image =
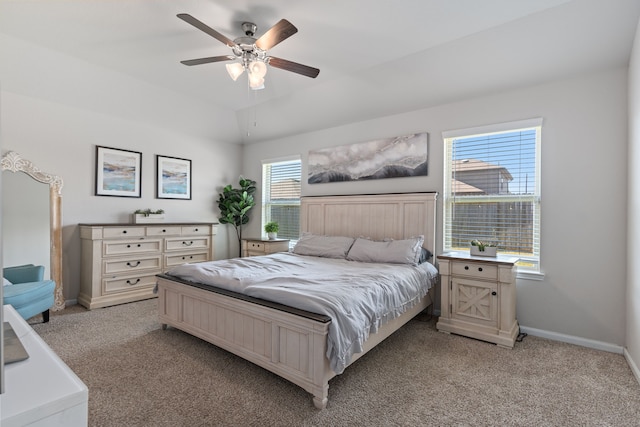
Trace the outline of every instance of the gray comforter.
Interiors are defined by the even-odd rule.
[[[206,284],[316,313],[328,315],[332,320],[329,327],[327,355],[333,371],[340,375],[349,363],[353,354],[361,352],[363,344],[371,333],[375,333],[379,327],[388,321],[399,316],[425,296],[437,277],[437,269],[429,262],[416,266],[397,264],[368,263],[283,253],[264,256],[232,259],[182,265],[170,270],[167,274],[189,281]]]

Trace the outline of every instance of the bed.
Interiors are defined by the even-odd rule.
[[[303,388],[313,396],[313,404],[320,409],[325,408],[328,401],[329,380],[422,311],[431,305],[433,300],[433,285],[405,307],[397,317],[393,316],[375,327],[355,352],[349,355],[343,365],[334,363],[328,356],[334,343],[332,317],[320,310],[309,310],[270,300],[259,293],[254,295],[236,292],[235,288],[225,286],[222,280],[219,286],[211,286],[197,276],[164,274],[158,276],[158,305],[159,319],[163,327],[171,326],[198,337],[235,354],[272,372]],[[435,253],[435,210],[437,193],[406,193],[402,194],[302,197],[301,202],[301,231],[312,236],[342,236],[354,238],[365,236],[373,241],[385,239],[406,240],[422,235],[421,246],[430,252]],[[251,261],[242,259],[235,262],[258,263],[259,259],[270,257],[287,261],[295,258],[296,254],[276,254]]]

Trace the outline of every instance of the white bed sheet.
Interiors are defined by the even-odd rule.
[[[349,363],[353,354],[361,352],[363,344],[371,333],[375,333],[379,327],[388,321],[399,316],[422,299],[434,283],[438,274],[437,269],[428,262],[415,266],[400,264],[370,263],[306,256],[289,253],[278,253],[264,256],[231,259],[181,265],[170,270],[167,274],[189,281],[210,285],[315,313],[328,315],[332,320],[329,329],[327,356],[332,370],[339,375]]]

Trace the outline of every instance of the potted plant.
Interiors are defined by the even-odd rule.
[[[478,256],[488,256],[495,257],[497,254],[497,245],[490,243],[485,242],[475,239],[470,242],[471,246],[470,247],[470,254]]]
[[[164,214],[164,210],[160,209],[156,210],[146,209],[139,209],[134,212],[133,217],[133,223],[148,223],[163,222],[165,217]]]
[[[277,238],[277,233],[279,230],[279,225],[278,223],[274,221],[270,221],[265,224],[264,229],[267,234],[269,239],[273,240]]]
[[[254,196],[253,195],[256,191],[255,181],[241,177],[239,181],[240,188],[234,188],[230,185],[225,186],[219,196],[218,205],[221,214],[219,220],[221,224],[231,224],[234,228],[237,234],[239,253],[240,257],[242,253],[242,227],[250,221],[249,213],[255,204]]]

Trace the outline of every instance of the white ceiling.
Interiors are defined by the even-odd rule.
[[[207,105],[215,111],[231,113],[237,120],[217,122],[219,133],[236,142],[261,141],[422,108],[573,75],[627,64],[640,13],[640,0],[328,0],[319,1],[287,0],[251,1],[247,0],[0,0],[0,34],[48,49],[193,99],[194,105]],[[225,45],[176,17],[177,13],[188,13],[231,39],[241,35],[240,23],[248,20],[258,25],[257,38],[283,17],[296,26],[299,32],[270,50],[272,55],[321,69],[316,80],[270,67],[264,91],[248,91],[245,78],[234,82],[227,75],[223,62],[187,67],[178,61],[230,53]],[[248,135],[244,126],[255,119],[260,125]]]

